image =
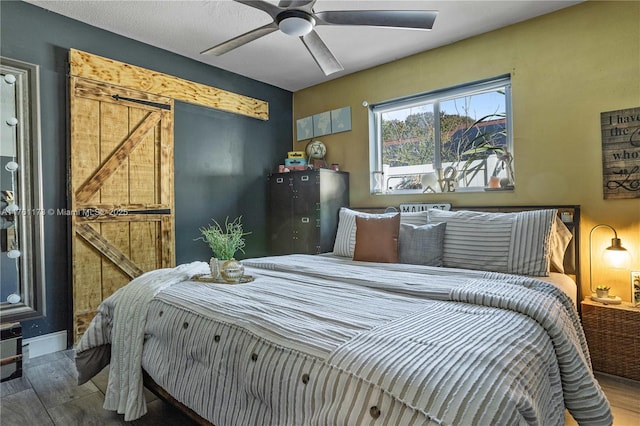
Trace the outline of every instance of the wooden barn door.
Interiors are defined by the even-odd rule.
[[[78,78],[70,77],[70,185],[72,237],[72,258],[74,342],[80,337],[96,313],[100,302],[134,278],[149,270],[174,266],[173,165],[173,99]]]

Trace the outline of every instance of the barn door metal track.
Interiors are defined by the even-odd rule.
[[[166,110],[171,110],[171,106],[165,104],[153,102],[145,100],[131,98],[119,96],[120,95],[116,94],[111,97],[118,101],[121,100],[128,101],[141,104],[150,106]]]

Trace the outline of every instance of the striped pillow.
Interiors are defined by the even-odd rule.
[[[356,242],[356,216],[375,218],[391,217],[397,213],[372,214],[360,212],[343,207],[339,212],[339,221],[333,252],[334,255],[353,258]],[[401,213],[401,223],[409,223],[417,226],[427,224],[427,211],[421,212],[413,212]]]
[[[428,210],[430,223],[447,222],[444,241],[443,264],[447,267],[492,271],[533,276],[548,276],[550,260],[550,236],[556,213],[555,209],[524,211],[515,213],[495,213],[468,211],[444,211],[443,210]]]

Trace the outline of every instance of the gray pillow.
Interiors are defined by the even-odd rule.
[[[437,223],[418,226],[401,222],[400,226],[398,242],[399,248],[398,253],[399,263],[433,266],[443,266],[443,244],[446,226],[446,223]]]

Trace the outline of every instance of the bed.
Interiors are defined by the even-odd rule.
[[[198,262],[146,273],[104,301],[76,348],[76,363],[81,383],[111,363],[104,407],[124,414],[127,421],[145,414],[142,380],[189,412],[201,422],[216,424],[297,425],[564,424],[565,407],[580,424],[612,424],[608,402],[592,373],[590,358],[573,298],[558,286],[530,276],[501,270],[536,272],[542,263],[549,267],[558,209],[539,209],[505,213],[430,212],[401,217],[342,209],[333,253],[318,255],[291,255],[242,260],[247,273],[256,280],[242,285],[203,284],[190,278],[208,271],[206,263]],[[397,258],[385,258],[386,228],[395,229],[399,232],[409,229],[423,240],[425,229],[442,235],[418,247],[418,262],[404,263],[417,253],[407,232],[398,234]],[[438,266],[419,263],[434,253]],[[471,265],[476,269],[459,268],[460,256]],[[463,229],[470,219],[472,214],[473,229]],[[483,230],[482,242],[474,241]],[[474,264],[474,256],[485,261]]]

